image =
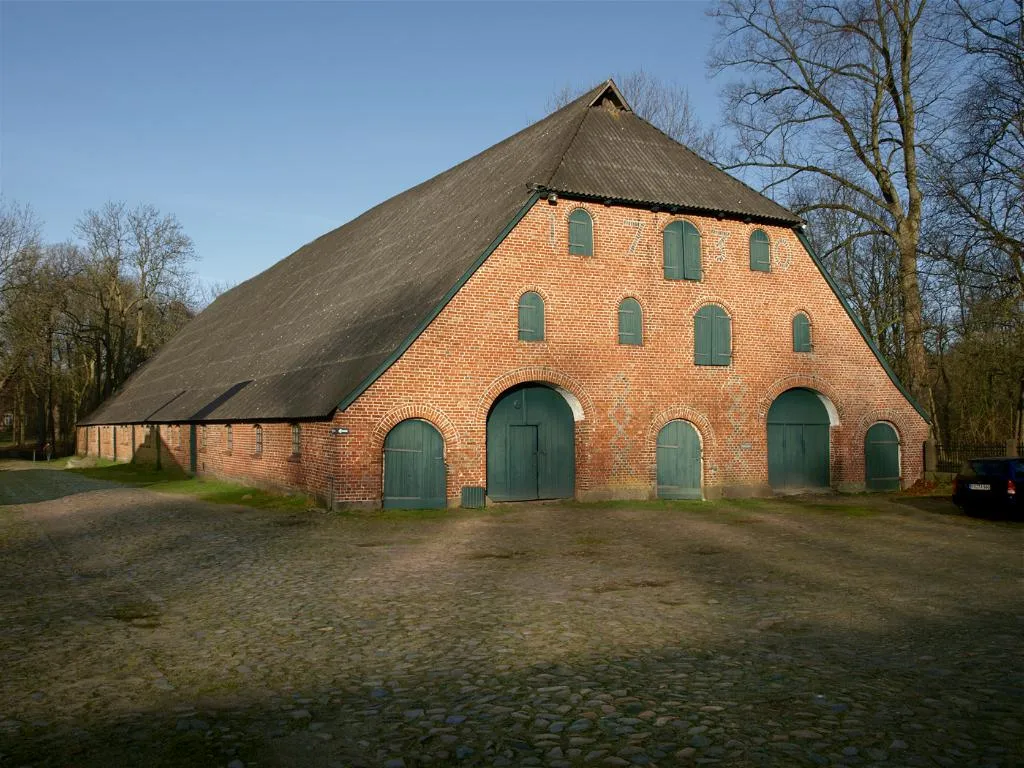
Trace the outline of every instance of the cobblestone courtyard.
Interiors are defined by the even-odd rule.
[[[668,505],[527,505],[433,515],[288,513],[218,505],[97,482],[61,471],[0,467],[0,766],[384,766],[459,765],[1010,766],[1022,764],[1023,525],[963,518],[944,500],[842,497]]]

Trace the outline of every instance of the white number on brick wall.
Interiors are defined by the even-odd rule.
[[[722,230],[715,230],[716,240],[716,245],[714,257],[717,262],[725,262],[727,255],[727,242],[729,237],[728,233]]]
[[[640,220],[626,220],[625,225],[636,230],[627,251],[627,255],[632,255],[636,253],[642,234],[644,227],[644,222]]]
[[[790,267],[792,260],[792,256],[789,249],[780,248],[778,243],[772,242],[770,245],[770,260],[773,268],[782,271],[786,271]]]

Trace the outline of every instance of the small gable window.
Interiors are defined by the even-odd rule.
[[[795,315],[792,322],[793,342],[793,352],[812,352],[812,346],[810,321],[806,314],[801,312]]]
[[[544,339],[544,303],[542,297],[535,292],[527,292],[522,295],[519,301],[518,312],[518,339],[524,341],[536,341]]]
[[[750,269],[754,271],[770,272],[770,244],[767,234],[762,230],[758,229],[753,232],[750,237]]]
[[[584,208],[578,208],[570,214],[568,221],[569,227],[569,253],[574,255],[593,256],[593,223],[590,215]]]
[[[231,453],[233,449],[233,435],[232,426],[229,424],[225,426],[225,432],[226,452]]]
[[[721,306],[711,304],[701,308],[695,315],[695,365],[728,366],[731,362],[731,318]]]
[[[258,456],[263,454],[263,427],[257,424],[254,429],[254,454]]]
[[[291,424],[291,456],[296,457],[300,456],[301,446],[301,428],[299,424]]]
[[[642,345],[643,341],[642,326],[642,310],[638,301],[633,298],[626,298],[619,304],[618,317],[618,323],[619,345]]]
[[[663,234],[664,242],[664,278],[670,280],[701,280],[701,237],[695,226],[686,221],[675,221],[666,227]]]

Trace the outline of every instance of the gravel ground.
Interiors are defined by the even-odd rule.
[[[1024,525],[963,518],[944,500],[883,497],[825,497],[668,506],[532,504],[436,515],[285,513],[209,504],[91,481],[68,473],[0,464],[0,766],[298,766],[674,766],[1006,766],[1023,765],[1024,681],[1021,646]]]

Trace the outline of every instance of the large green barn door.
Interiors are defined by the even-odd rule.
[[[656,450],[657,470],[657,492],[659,498],[676,499],[701,499],[701,450],[699,438],[696,430],[690,423],[680,420],[674,420],[665,425],[658,434]]]
[[[774,401],[768,413],[768,459],[769,481],[773,489],[820,489],[829,487],[829,419],[827,411],[815,392],[807,389],[793,389],[785,392]]]
[[[867,490],[878,491],[899,490],[900,478],[899,443],[898,437],[892,426],[881,421],[870,427],[865,438],[865,471]]]
[[[434,426],[424,420],[410,419],[397,424],[387,435],[384,445],[383,508],[443,508],[447,506],[443,438]]]
[[[496,401],[487,420],[487,493],[492,499],[503,501],[560,498],[573,497],[575,488],[575,443],[573,414],[567,403],[554,389],[540,385],[529,385],[506,392]]]

